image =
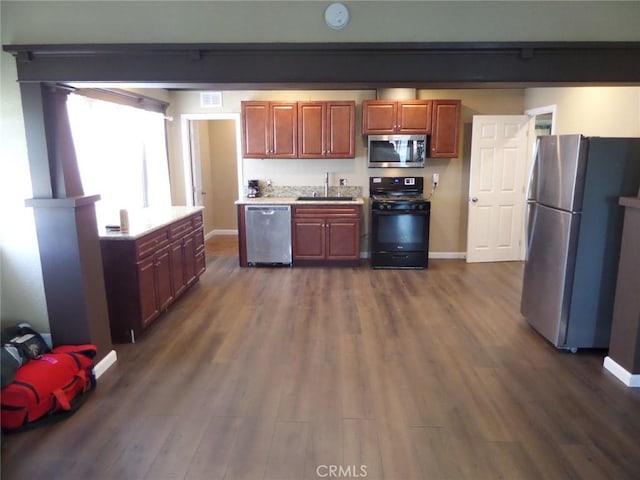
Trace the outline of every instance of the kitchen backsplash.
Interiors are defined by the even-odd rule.
[[[324,186],[320,185],[316,186],[288,186],[274,185],[268,186],[264,181],[259,181],[260,193],[261,197],[285,197],[312,196],[314,192],[319,196],[324,196]],[[328,196],[343,196],[362,197],[362,186],[329,186]]]

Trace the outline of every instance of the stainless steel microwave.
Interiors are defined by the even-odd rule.
[[[391,168],[424,167],[427,139],[427,135],[368,135],[368,166],[371,168]]]

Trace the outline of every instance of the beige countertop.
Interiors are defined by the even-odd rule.
[[[99,239],[120,240],[134,240],[145,235],[153,232],[181,219],[203,210],[204,207],[173,206],[164,208],[149,208],[129,211],[129,233],[124,233],[119,231],[111,232],[106,230],[106,225],[119,225],[119,217],[115,218],[103,218],[98,214]]]
[[[355,197],[351,200],[297,200],[297,197],[266,197],[246,198],[235,201],[235,205],[342,205],[364,205],[364,197]]]

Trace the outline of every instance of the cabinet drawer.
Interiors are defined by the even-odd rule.
[[[136,254],[139,259],[149,255],[164,247],[168,246],[169,242],[169,233],[166,229],[159,232],[155,232],[145,236],[136,241]]]
[[[200,213],[191,217],[192,228],[196,229],[202,227],[203,223],[203,217],[201,213]]]
[[[198,230],[194,233],[194,245],[196,249],[203,249],[204,247],[204,235],[202,229]]]
[[[191,218],[187,218],[171,224],[169,228],[170,232],[170,238],[173,240],[180,238],[192,231],[193,227]]]
[[[293,212],[294,218],[305,217],[359,217],[361,213],[361,210],[359,206],[334,206],[327,205],[323,206],[294,206]]]

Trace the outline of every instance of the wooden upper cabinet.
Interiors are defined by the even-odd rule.
[[[323,102],[298,102],[298,136],[299,154],[300,158],[319,158],[323,156],[326,149],[325,144],[325,130],[326,104]]]
[[[375,134],[394,134],[396,130],[397,106],[397,101],[369,100],[364,100],[362,106],[362,132],[364,135]]]
[[[297,158],[297,103],[276,103],[272,102],[270,105],[270,131],[271,149],[270,156],[273,158]]]
[[[432,102],[428,100],[417,100],[413,101],[404,101],[398,102],[397,120],[397,133],[408,134],[429,134],[431,131],[432,121],[431,123],[432,116],[431,112]]]
[[[258,101],[242,102],[242,134],[243,156],[247,158],[297,158],[297,103]]]
[[[326,133],[326,139],[327,147],[326,156],[332,158],[355,158],[355,101],[343,101],[341,102],[327,102]]]
[[[355,101],[318,101],[316,102],[298,102],[298,136],[299,158],[355,158]]]
[[[383,100],[364,100],[363,105],[362,131],[363,135],[380,134],[427,134],[431,132],[432,109],[431,100],[409,100],[405,101]]]
[[[241,106],[242,114],[242,138],[243,156],[253,158],[264,158],[268,156],[269,144],[269,130],[268,126],[269,122],[269,102],[242,102]]]
[[[459,131],[461,106],[461,100],[432,100],[433,113],[432,122],[432,132],[430,146],[430,157],[437,158],[456,158],[458,155]]]

